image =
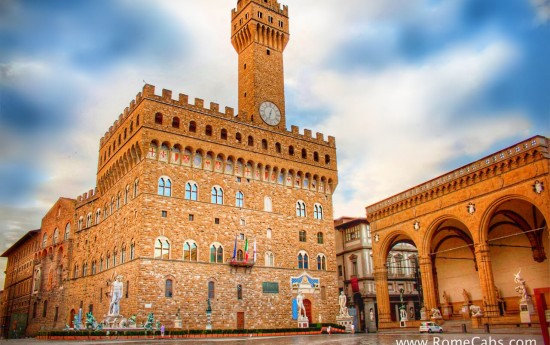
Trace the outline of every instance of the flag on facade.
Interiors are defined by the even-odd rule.
[[[257,254],[256,239],[254,240],[253,251],[253,261],[256,262]]]
[[[237,234],[235,237],[234,249],[233,254],[233,258],[231,259],[236,260],[237,250]]]
[[[249,255],[248,252],[248,238],[246,238],[245,243],[244,252],[245,250],[245,262],[249,261],[248,260]]]

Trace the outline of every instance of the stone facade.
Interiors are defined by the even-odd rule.
[[[367,207],[367,219],[370,223],[373,238],[374,262],[374,273],[379,312],[379,327],[396,327],[390,308],[388,285],[387,253],[395,243],[406,241],[415,245],[418,250],[424,305],[428,311],[443,306],[442,298],[444,290],[449,297],[454,316],[461,317],[461,310],[467,318],[469,304],[481,305],[486,323],[498,323],[501,318],[506,322],[519,322],[518,297],[513,285],[513,275],[520,269],[532,289],[547,287],[549,280],[548,260],[544,244],[549,244],[548,220],[550,216],[550,151],[549,138],[537,136],[528,139],[375,204]],[[464,288],[468,296],[468,301],[461,295]]]
[[[337,185],[336,147],[334,138],[304,130],[302,135],[294,125],[287,131],[285,124],[282,54],[281,41],[268,41],[274,51],[266,54],[265,41],[285,32],[288,41],[288,11],[273,0],[265,7],[262,1],[238,0],[238,9],[233,12],[233,26],[246,14],[258,16],[259,8],[270,30],[254,35],[248,42],[250,49],[238,50],[240,64],[247,62],[246,75],[239,78],[239,90],[249,89],[255,100],[250,104],[239,96],[239,115],[230,108],[220,111],[218,104],[212,103],[207,108],[201,98],[192,102],[182,93],[175,100],[168,89],[157,95],[154,86],[146,85],[100,141],[96,187],[74,200],[61,198],[43,220],[39,239],[48,234],[36,256],[35,266],[47,273],[34,280],[41,281],[38,289],[33,291],[30,303],[40,312],[30,319],[27,334],[33,334],[42,329],[59,329],[72,324],[75,314],[92,311],[98,321],[107,315],[112,284],[117,275],[123,275],[124,291],[120,306],[121,314],[126,317],[136,315],[138,324],[142,324],[150,313],[168,327],[173,325],[178,308],[185,327],[192,329],[205,329],[207,300],[211,303],[213,329],[297,327],[297,322],[293,318],[293,300],[301,287],[307,300],[310,322],[335,322],[337,311],[337,290],[333,220],[332,193]],[[275,103],[281,111],[280,123],[269,125],[257,112],[264,101]],[[64,240],[52,242],[55,229],[64,230],[68,223],[70,230]],[[248,60],[249,51],[260,52],[278,61],[258,57]],[[249,261],[241,258],[247,240]],[[251,25],[258,27],[259,21],[249,17]],[[234,249],[239,250],[237,258],[233,258]]]

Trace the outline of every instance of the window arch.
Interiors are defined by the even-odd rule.
[[[85,262],[82,266],[82,277],[88,276],[87,275],[88,264],[86,263]]]
[[[185,241],[183,248],[184,249],[183,256],[183,260],[186,261],[194,262],[198,261],[198,250],[196,242],[191,240],[187,240],[189,241]]]
[[[307,151],[304,147],[301,151],[301,155],[302,159],[307,159]]]
[[[58,243],[59,237],[59,230],[57,227],[54,231],[53,238],[53,245],[56,245]]]
[[[282,152],[282,148],[280,143],[278,141],[275,145],[276,151],[277,153],[281,153]]]
[[[272,200],[269,196],[265,196],[264,199],[264,211],[268,212],[272,212]]]
[[[78,268],[78,264],[75,264],[73,271],[73,279],[74,279],[78,278],[79,272]]]
[[[318,152],[314,152],[314,160],[315,162],[319,162],[319,156]]]
[[[117,193],[116,202],[116,209],[119,210],[121,206],[121,196],[120,192]]]
[[[135,242],[132,242],[130,246],[130,260],[133,260],[135,257]]]
[[[210,299],[214,299],[215,297],[215,282],[213,281],[209,281],[208,284],[208,298]]]
[[[228,134],[226,129],[221,129],[220,136],[221,139],[223,140],[227,140]]]
[[[237,254],[236,259],[239,263],[240,262],[244,261],[244,255],[243,250],[239,249],[238,251],[237,249]]]
[[[121,264],[125,263],[126,259],[126,246],[124,246],[126,245],[122,246],[121,251],[121,258],[120,262]]]
[[[267,150],[268,148],[268,143],[266,139],[262,139],[262,149]]]
[[[320,270],[326,270],[326,256],[323,254],[318,254],[317,257],[317,269]]]
[[[213,130],[212,131],[212,127],[211,125],[207,125],[205,128],[205,135],[208,136],[212,136]]]
[[[215,263],[223,263],[223,247],[220,243],[216,243],[211,245],[210,250],[210,262]]]
[[[93,217],[91,212],[87,214],[86,221],[86,228],[88,228],[92,226],[94,224],[92,223]]]
[[[324,236],[322,232],[318,232],[317,235],[317,243],[319,244],[323,244],[324,242]]]
[[[171,182],[170,178],[166,177],[160,177],[158,183],[158,195],[171,197]]]
[[[252,136],[248,136],[247,141],[247,145],[250,146],[254,146],[254,140]]]
[[[309,258],[307,252],[303,251],[300,251],[297,258],[298,260],[298,268],[301,269],[308,269],[309,267]]]
[[[305,202],[304,202],[300,200],[296,202],[296,216],[301,217],[306,217],[306,209]]]
[[[197,126],[195,121],[191,121],[189,122],[189,126],[188,128],[189,132],[195,133],[196,131]]]
[[[185,192],[185,199],[190,200],[197,201],[198,199],[198,188],[197,183],[194,182],[194,181],[190,181],[186,183]]]
[[[325,155],[325,164],[329,164],[330,162],[330,156],[329,155]]]
[[[64,240],[68,240],[70,237],[70,227],[71,229],[70,223],[67,223],[65,228],[64,239]]]
[[[211,203],[216,204],[223,205],[223,189],[219,186],[216,186],[212,187],[211,199]]]
[[[44,233],[42,240],[42,248],[45,248],[47,245],[48,236],[47,233]]]
[[[236,141],[237,143],[241,143],[242,141],[242,137],[241,133],[236,133],[236,137],[235,135]]]
[[[175,128],[179,129],[180,127],[180,121],[179,117],[174,117],[172,121],[172,127]]]
[[[170,298],[174,297],[173,296],[173,281],[170,279],[166,279],[165,284],[165,297]]]
[[[307,234],[305,230],[301,230],[300,232],[299,230],[299,241],[302,242],[306,242],[307,240]]]
[[[163,236],[159,237],[155,240],[154,253],[154,258],[167,259],[171,258],[170,257],[170,242],[167,237]]]
[[[101,209],[97,209],[95,213],[95,224],[98,225],[100,223],[101,219]]]
[[[244,208],[244,195],[241,191],[237,191],[236,196],[236,207],[242,208],[243,206]]]
[[[163,116],[162,113],[158,112],[155,115],[155,124],[162,124],[163,120]]]
[[[289,154],[290,156],[294,156],[294,148],[293,146],[289,146]]]
[[[323,209],[322,205],[321,205],[317,203],[317,204],[314,205],[314,219],[318,219],[319,220],[323,219]]]
[[[139,179],[136,179],[134,182],[134,189],[133,194],[134,192],[134,198],[137,197],[137,196],[139,192]]]
[[[272,267],[274,267],[274,255],[273,253],[268,251],[268,252],[265,253],[265,266]]]
[[[127,204],[129,200],[130,192],[130,185],[127,185],[125,189],[124,202],[124,204]]]
[[[94,275],[97,273],[97,264],[95,260],[92,263],[91,270],[91,274]]]
[[[267,238],[270,239],[272,238],[272,230],[271,228],[267,228],[266,235]]]

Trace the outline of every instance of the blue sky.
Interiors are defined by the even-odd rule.
[[[550,22],[550,0],[348,0],[344,2],[325,0],[286,0],[281,3],[289,5],[291,40],[285,52],[287,123],[331,135],[337,138],[340,184],[334,196],[335,216],[365,216],[363,207],[536,134],[550,136]],[[0,2],[0,211],[0,252],[7,248],[29,230],[39,228],[41,219],[59,196],[74,197],[94,187],[99,140],[145,83],[155,84],[159,93],[162,88],[237,108],[237,56],[230,43],[230,12],[237,0],[161,0],[153,2],[141,0],[66,1],[6,0]]]

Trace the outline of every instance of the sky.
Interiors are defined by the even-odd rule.
[[[339,184],[333,198],[335,217],[348,216],[364,217],[366,206],[535,135],[550,136],[550,0],[281,0],[289,9],[291,39],[284,53],[287,126],[294,125],[336,137]],[[55,0],[0,0],[0,252],[6,250],[29,230],[38,229],[43,216],[60,196],[74,198],[95,187],[99,140],[146,83],[155,85],[158,93],[164,88],[221,105],[237,108],[237,55],[230,43],[230,14],[237,0],[105,0],[83,1]],[[4,271],[5,259],[0,260],[0,268]]]

